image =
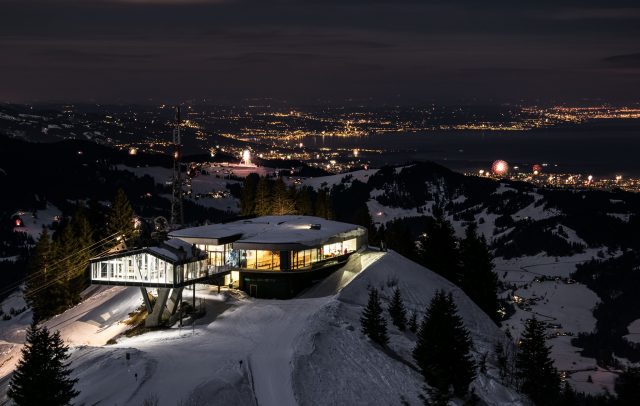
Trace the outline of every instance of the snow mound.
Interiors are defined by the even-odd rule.
[[[624,336],[625,339],[631,342],[638,343],[640,343],[640,319],[637,319],[628,325],[627,329],[628,327],[629,334]]]

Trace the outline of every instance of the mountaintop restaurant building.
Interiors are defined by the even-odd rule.
[[[226,266],[230,271],[229,278],[224,282],[237,283],[239,288],[256,297],[291,297],[315,280],[324,277],[326,273],[347,260],[350,254],[367,246],[367,230],[359,226],[316,217],[288,215],[286,216],[268,216],[222,224],[215,224],[178,230],[170,233],[170,237],[194,244],[199,249],[207,253],[210,266],[215,269]]]
[[[316,280],[321,279],[346,261],[350,254],[367,247],[367,230],[360,226],[308,216],[287,215],[283,216],[267,216],[221,224],[214,224],[177,230],[169,234],[170,239],[158,247],[151,247],[114,253],[91,260],[91,279],[94,284],[137,286],[144,288],[172,289],[181,292],[174,298],[177,302],[184,286],[197,283],[213,283],[229,285],[240,288],[255,297],[276,298],[290,298]]]

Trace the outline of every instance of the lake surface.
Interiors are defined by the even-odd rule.
[[[458,171],[475,171],[489,168],[495,159],[505,159],[511,166],[518,165],[523,169],[534,164],[548,163],[547,172],[577,172],[605,176],[620,174],[627,176],[640,176],[640,124],[616,123],[565,128],[523,131],[437,131],[422,133],[375,134],[357,138],[317,137],[308,137],[302,140],[306,146],[340,148],[372,148],[385,150],[384,154],[376,154],[361,152],[360,156],[370,160],[374,165],[402,163],[413,160],[432,160]]]

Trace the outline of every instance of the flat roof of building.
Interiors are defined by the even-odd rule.
[[[267,216],[221,224],[215,224],[172,231],[169,235],[174,238],[179,238],[190,243],[219,245],[232,242],[235,249],[298,249],[306,247],[316,247],[328,243],[335,242],[363,235],[367,232],[362,226],[328,220],[318,217],[295,215],[285,215],[283,216]]]
[[[126,250],[110,253],[97,257],[91,259],[91,262],[99,262],[140,253],[147,253],[164,260],[172,264],[177,265],[195,261],[206,258],[206,253],[199,249],[194,250],[192,244],[177,238],[173,238],[163,242],[158,246],[154,246],[131,250]]]

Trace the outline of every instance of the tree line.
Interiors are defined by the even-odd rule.
[[[412,352],[413,360],[421,373],[425,383],[421,397],[425,405],[446,405],[454,398],[462,399],[468,405],[480,403],[471,385],[476,377],[487,372],[487,353],[473,356],[474,343],[459,314],[452,294],[441,290],[436,291],[418,327],[415,322],[416,313],[409,319],[399,288],[396,287],[387,310],[394,326],[416,341]],[[640,404],[640,368],[628,368],[622,371],[615,384],[616,396],[606,393],[602,395],[586,395],[575,391],[567,382],[563,382],[559,373],[553,364],[550,347],[546,343],[545,324],[534,317],[526,321],[524,330],[516,345],[510,340],[500,340],[495,344],[493,357],[496,361],[502,383],[523,393],[537,406],[588,406],[631,405]],[[387,323],[379,291],[373,287],[369,289],[369,297],[360,319],[362,333],[385,350],[390,351]],[[405,332],[408,324],[410,333]]]
[[[498,278],[494,271],[493,256],[489,247],[483,235],[479,234],[476,223],[471,222],[467,227],[464,238],[457,239],[451,224],[444,216],[441,210],[435,209],[434,217],[426,218],[417,242],[413,236],[412,231],[401,221],[393,221],[380,227],[375,237],[400,254],[414,261],[439,274],[463,289],[466,294],[487,314],[497,323],[501,320],[498,292],[499,283]]]
[[[123,238],[130,241],[135,236],[134,219],[134,212],[124,192],[119,189],[110,208],[106,214],[103,209],[95,205],[79,206],[71,218],[63,220],[52,235],[44,228],[36,244],[28,264],[25,292],[25,297],[33,312],[34,321],[39,322],[55,315],[78,303],[81,298],[80,293],[89,286],[88,264],[91,257],[107,251],[122,242]]]
[[[241,204],[241,216],[256,216],[296,214],[316,216],[330,219],[334,219],[333,207],[329,193],[323,189],[317,191],[310,187],[304,187],[296,188],[295,186],[287,187],[282,178],[271,179],[265,176],[262,177],[252,172],[244,180],[240,198]]]
[[[451,294],[447,294],[443,291],[437,291],[431,301],[418,328],[415,313],[407,320],[406,310],[399,290],[396,286],[388,311],[394,325],[401,331],[405,331],[408,323],[411,332],[415,334],[416,343],[413,352],[413,359],[421,372],[425,382],[425,404],[445,405],[452,397],[465,398],[476,398],[473,393],[469,394],[469,387],[476,375],[476,364],[471,353],[473,344],[469,333],[465,328],[461,318],[457,313],[457,309]],[[383,309],[378,290],[370,287],[368,303],[361,316],[361,331],[374,342],[384,347],[388,346],[389,338]]]

